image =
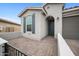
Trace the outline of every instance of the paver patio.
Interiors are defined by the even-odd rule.
[[[65,39],[67,43],[73,52],[76,56],[79,56],[79,39]]]
[[[58,52],[57,54],[57,40],[50,36],[48,36],[39,41],[26,38],[22,37],[21,37],[15,39],[9,40],[8,44],[22,52],[29,56],[57,56]]]

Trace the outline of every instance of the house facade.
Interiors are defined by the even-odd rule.
[[[64,38],[69,39],[79,39],[79,26],[78,28],[79,24],[79,19],[78,21],[79,17],[78,14],[79,16],[79,7],[69,9],[65,10],[61,10],[63,9],[63,4],[58,3],[60,4],[58,4],[48,3],[43,6],[44,7],[38,8],[29,8],[24,10],[19,16],[21,18],[22,24],[22,30],[23,36],[28,37],[26,38],[30,38],[34,39],[32,38],[40,40],[42,38],[48,35],[50,35],[54,37],[55,38],[57,38],[57,34],[60,33],[62,35],[63,35]],[[27,24],[30,20],[31,18],[31,26],[29,28],[31,28],[31,31],[28,31],[28,26]],[[33,15],[28,17],[27,18],[28,15]],[[29,19],[29,21],[26,20]]]
[[[58,33],[61,33],[62,35],[62,10],[63,4],[57,4],[59,3],[54,4],[52,3],[48,3],[43,6],[44,7],[38,8],[30,8],[26,9],[21,13],[20,13],[19,17],[21,18],[22,24],[22,30],[23,36],[28,38],[33,39],[39,40],[43,38],[48,35],[51,35],[56,38]]]
[[[0,53],[1,53],[0,55],[13,56],[40,56],[40,55],[43,56],[53,56],[51,55],[56,56],[75,56],[79,55],[79,45],[78,47],[79,40],[75,40],[78,39],[79,39],[79,33],[78,35],[79,31],[79,7],[68,9],[62,10],[63,6],[63,4],[59,4],[55,3],[57,4],[50,3],[52,4],[47,3],[49,4],[45,4],[43,7],[37,8],[39,7],[33,7],[26,9],[20,14],[19,15],[20,19],[21,17],[21,25],[22,23],[21,30],[22,30],[21,33],[7,33],[6,35],[6,33],[2,35],[2,33],[0,36],[2,39],[0,39],[1,40],[0,43],[4,44],[6,45],[1,45],[0,46],[0,50],[1,48]],[[8,42],[7,43],[3,40],[4,39],[6,39]],[[4,46],[6,47],[4,48],[3,46]],[[4,50],[5,54],[3,52]],[[35,40],[30,40],[33,39]],[[36,41],[39,40],[41,41]]]

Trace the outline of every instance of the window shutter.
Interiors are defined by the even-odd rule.
[[[33,14],[32,17],[32,32],[34,35],[35,31],[35,14]]]
[[[26,30],[26,18],[24,16],[23,21],[23,31],[25,34]]]

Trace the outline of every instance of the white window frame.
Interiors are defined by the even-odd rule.
[[[26,33],[32,33],[32,25],[31,27],[31,31],[27,31],[27,17],[31,16],[32,18],[32,15],[27,15],[26,18]]]

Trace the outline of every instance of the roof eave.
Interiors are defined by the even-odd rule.
[[[72,11],[79,10],[79,7],[75,8],[69,9],[68,10],[64,10],[63,13]]]
[[[42,10],[41,6],[40,8],[28,8],[23,10],[25,11],[22,11],[19,15],[18,13],[18,17],[21,17],[26,11],[31,10]]]

